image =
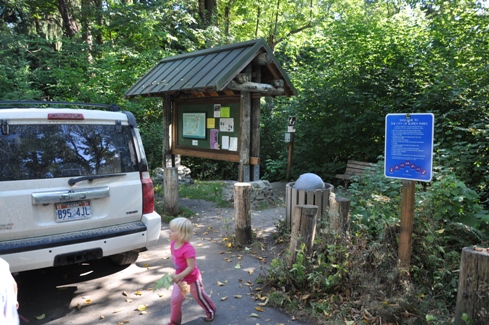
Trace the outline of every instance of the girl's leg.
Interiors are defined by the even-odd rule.
[[[170,321],[169,325],[180,325],[182,320],[182,308],[183,300],[184,300],[181,292],[179,286],[175,283],[173,287],[171,298],[171,314]]]
[[[206,313],[207,318],[213,319],[216,311],[216,308],[214,304],[211,299],[205,291],[203,285],[201,277],[195,282],[190,284],[189,283],[190,288],[190,292],[194,299],[203,308]]]

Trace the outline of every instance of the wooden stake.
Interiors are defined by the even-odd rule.
[[[401,267],[409,268],[410,264],[411,255],[412,249],[412,237],[413,227],[414,213],[415,181],[402,180],[402,193],[401,216],[401,223],[399,243],[399,248],[398,253]]]
[[[234,197],[235,219],[235,232],[237,244],[244,246],[249,244],[252,242],[251,219],[251,185],[252,184],[248,183],[239,182],[234,184]]]
[[[289,260],[289,266],[296,262],[296,251],[300,241],[306,244],[306,253],[309,254],[312,252],[316,229],[317,217],[318,211],[318,207],[314,205],[297,205],[295,209],[292,222],[292,227],[290,244],[289,249],[290,253]]]

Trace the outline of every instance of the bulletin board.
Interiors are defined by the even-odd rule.
[[[237,159],[228,159],[229,155],[239,155],[239,129],[240,125],[239,116],[239,109],[240,105],[239,100],[235,101],[222,101],[224,102],[206,100],[201,102],[197,101],[174,102],[175,111],[173,125],[177,126],[173,131],[173,148],[175,153],[188,155],[193,151],[204,152],[208,152],[208,155],[198,154],[190,154],[191,156],[206,157],[210,158],[235,161]]]

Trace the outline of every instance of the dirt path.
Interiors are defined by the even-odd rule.
[[[285,202],[284,198],[285,190],[285,183],[271,183],[274,193],[279,199],[277,205],[263,210],[252,210],[251,215],[251,225],[254,238],[253,243],[244,250],[254,254],[258,254],[261,258],[265,258],[269,259],[282,253],[284,247],[281,238],[280,228],[285,218]],[[180,198],[179,202],[180,206],[189,208],[196,213],[191,219],[195,226],[195,236],[221,244],[222,244],[224,249],[228,244],[233,242],[233,238],[235,229],[234,220],[234,208],[223,208],[217,207],[213,202]]]

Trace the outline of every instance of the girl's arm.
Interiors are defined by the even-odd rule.
[[[195,267],[195,258],[188,258],[187,260],[186,258],[187,264],[187,266],[185,270],[178,274],[174,274],[173,276],[173,280],[176,284],[177,283],[183,279],[193,271]]]

